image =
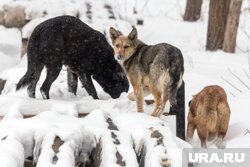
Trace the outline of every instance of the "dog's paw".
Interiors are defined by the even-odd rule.
[[[128,98],[130,101],[136,101],[136,98],[134,92],[130,92],[132,93],[129,93]]]
[[[158,117],[158,113],[157,112],[153,112],[151,115],[151,116],[156,117]]]
[[[193,139],[190,137],[186,137],[186,142],[190,143],[191,144]]]
[[[225,141],[224,143],[222,139],[218,139],[215,141],[215,145],[220,149],[225,149],[226,148],[226,144]]]

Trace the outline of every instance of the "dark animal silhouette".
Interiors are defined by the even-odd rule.
[[[77,88],[77,79],[79,78],[83,86],[86,90],[94,99],[98,99],[97,93],[92,81],[92,78],[96,80],[102,87],[104,91],[108,93],[113,98],[118,98],[122,92],[128,92],[129,84],[123,69],[115,59],[113,50],[103,34],[93,29],[75,17],[69,16],[59,16],[45,21],[37,26],[34,30],[29,40],[27,53],[28,59],[28,68],[26,73],[17,84],[16,91],[25,86],[28,86],[27,90],[30,97],[35,98],[35,93],[36,85],[40,77],[41,72],[45,65],[47,69],[47,76],[40,89],[42,95],[44,99],[49,99],[49,92],[51,85],[57,78],[64,64],[68,68],[68,81],[69,91],[76,94]]]

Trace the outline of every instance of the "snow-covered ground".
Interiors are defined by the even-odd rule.
[[[16,29],[10,29],[0,26],[0,78],[8,80],[0,98],[0,116],[6,115],[0,124],[0,140],[8,136],[8,140],[0,141],[0,166],[7,167],[19,167],[25,157],[32,155],[34,139],[38,148],[42,145],[53,145],[53,136],[59,136],[67,142],[62,149],[74,150],[81,147],[79,139],[94,142],[93,133],[98,137],[106,136],[107,125],[104,118],[109,116],[123,133],[117,135],[123,144],[118,149],[122,155],[130,155],[132,146],[131,137],[139,146],[143,138],[151,151],[147,158],[148,164],[155,167],[160,164],[150,164],[160,155],[171,160],[171,165],[177,167],[181,166],[181,149],[188,146],[173,136],[174,132],[169,119],[164,116],[157,118],[149,116],[153,110],[153,106],[144,104],[146,112],[142,114],[136,113],[136,103],[128,100],[127,93],[123,93],[119,99],[111,99],[96,82],[94,83],[97,89],[100,100],[93,100],[84,89],[79,87],[77,97],[67,91],[66,76],[66,71],[62,70],[59,77],[53,84],[50,90],[51,100],[42,100],[39,89],[46,73],[45,69],[37,86],[36,99],[29,99],[25,89],[15,93],[15,85],[26,71],[26,56],[20,59],[21,49],[21,33]],[[64,14],[75,14],[75,10],[80,11],[80,18],[94,28],[107,33],[110,26],[115,26],[125,34],[131,30],[131,24],[135,23],[137,18],[143,18],[144,24],[137,27],[140,39],[148,44],[154,44],[162,42],[166,42],[178,47],[183,53],[185,64],[185,71],[184,78],[186,85],[186,116],[188,112],[188,102],[194,94],[200,91],[204,86],[216,84],[222,86],[226,91],[231,110],[231,114],[228,132],[225,138],[226,148],[250,148],[250,133],[247,133],[250,128],[250,115],[249,111],[250,105],[250,50],[250,11],[250,0],[244,0],[238,33],[236,53],[232,55],[221,51],[211,52],[205,50],[208,13],[208,0],[203,1],[201,20],[193,23],[183,21],[182,16],[184,12],[186,0],[150,0],[146,1],[108,0],[88,1],[74,0],[70,1],[56,0],[52,1],[48,0],[34,1],[17,0],[17,3],[27,7],[26,11],[33,20],[23,28],[22,36],[29,36],[35,26],[45,19],[39,18],[46,8],[49,17]],[[151,147],[148,134],[152,126],[166,136],[164,143],[168,149],[167,155],[163,155],[161,148],[154,151]],[[51,155],[49,150],[42,150],[38,166],[50,166],[49,161]],[[58,162],[57,167],[61,164],[73,167],[71,151],[65,152],[69,154],[60,154],[62,162]],[[117,20],[107,20],[109,13],[103,7],[106,3],[111,5]],[[93,16],[91,22],[86,16],[86,2],[91,3]],[[200,142],[196,134],[191,146],[200,148]],[[106,157],[105,166],[112,166],[113,161],[112,157]],[[128,157],[127,163],[131,166],[137,166],[133,159]],[[84,118],[77,118],[78,113],[92,113]],[[39,114],[32,118],[22,119],[22,115],[33,115]],[[114,148],[103,150],[108,155]],[[210,142],[208,147],[212,148],[216,146]],[[4,0],[0,5],[5,2],[14,3],[10,0]],[[133,14],[134,6],[139,14]],[[109,140],[105,140],[103,144],[108,145]],[[47,155],[42,152],[47,151]],[[129,92],[133,91],[131,87]]]

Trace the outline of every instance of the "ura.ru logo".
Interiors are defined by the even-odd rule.
[[[210,153],[212,154],[204,153],[189,153],[188,156],[189,162],[194,163],[243,163],[245,160],[245,153],[224,153],[221,155],[220,155],[217,153]]]

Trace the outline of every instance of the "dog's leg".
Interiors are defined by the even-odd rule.
[[[229,121],[230,117],[230,109],[228,103],[226,101],[218,103],[217,110],[218,116],[217,114],[218,118],[217,133],[217,140],[216,144],[218,148],[223,148],[225,147],[223,143],[223,140],[227,132],[228,128]]]
[[[67,77],[68,91],[72,93],[74,93],[75,96],[77,91],[78,79],[77,81],[78,77],[77,74],[71,72],[70,69],[67,69]]]
[[[188,114],[188,119],[187,117],[188,121],[187,130],[187,134],[186,138],[187,142],[191,143],[193,138],[194,132],[196,128],[196,125],[194,121],[194,117],[191,111],[189,111]]]
[[[80,74],[79,77],[80,80],[83,86],[86,90],[90,96],[91,96],[95,99],[98,99],[97,93],[93,83],[92,80],[91,76],[83,73],[84,74]]]
[[[221,138],[217,138],[215,142],[215,145],[220,149],[224,149],[226,146],[226,144],[224,143],[222,138],[220,137]]]
[[[215,140],[215,138],[217,134],[216,132],[209,132],[208,137],[208,141],[212,141],[214,138]]]
[[[187,142],[191,142],[193,138],[194,132],[196,127],[195,126],[192,122],[188,122],[187,129],[187,138],[186,136],[187,140],[186,138]]]
[[[35,98],[35,96],[36,86],[41,74],[43,67],[43,65],[37,65],[35,69],[36,69],[34,73],[33,79],[28,85],[27,90],[29,97],[34,98]]]
[[[197,129],[198,135],[200,139],[201,143],[201,147],[203,148],[207,148],[206,142],[208,134],[208,132],[206,128],[206,127],[201,126],[197,126]]]
[[[157,117],[159,117],[161,113],[161,106],[160,108],[161,104],[161,94],[156,88],[155,89],[153,85],[149,85],[151,86],[149,87],[151,92],[154,97],[155,101],[155,108],[152,114],[150,115]]]
[[[165,108],[166,102],[168,101],[168,97],[166,96],[164,96],[163,92],[162,95],[162,101],[160,106],[159,107],[159,111],[158,116],[159,118],[162,114]],[[167,114],[168,116],[168,113]]]
[[[47,65],[47,75],[45,80],[40,89],[40,91],[42,95],[43,99],[47,99],[51,98],[49,96],[49,91],[52,83],[55,81],[59,74],[62,68],[62,66],[54,67],[48,67]]]
[[[133,86],[134,88],[134,92],[136,97],[137,109],[138,112],[143,112],[143,98],[142,91],[142,87],[141,83],[138,83]]]

